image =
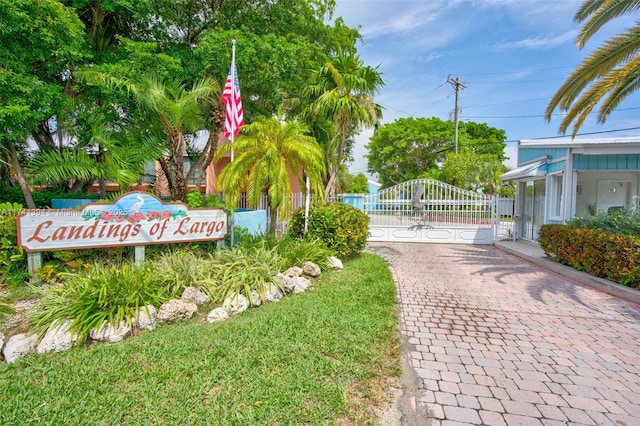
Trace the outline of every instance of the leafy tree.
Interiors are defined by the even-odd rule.
[[[308,87],[308,95],[312,101],[304,115],[309,116],[315,115],[331,119],[334,126],[326,157],[327,161],[328,179],[325,189],[326,195],[330,199],[335,193],[336,182],[340,168],[344,160],[345,148],[345,142],[354,129],[363,126],[375,126],[382,114],[380,106],[375,103],[373,97],[382,87],[384,83],[378,70],[369,66],[365,66],[359,56],[354,53],[340,50],[331,60],[314,73],[314,83]]]
[[[392,123],[381,126],[371,138],[368,146],[368,172],[377,173],[384,188],[409,180],[427,176],[445,181],[454,185],[476,189],[483,187],[487,190],[494,187],[496,183],[493,177],[494,172],[502,170],[501,162],[505,159],[504,152],[506,135],[504,131],[491,127],[484,123],[476,123],[472,122],[460,123],[459,134],[460,155],[452,156],[454,129],[453,123],[434,117],[429,119],[425,118],[401,118]],[[447,164],[453,167],[448,169]]]
[[[273,235],[275,231],[278,209],[282,209],[284,215],[288,214],[290,208],[291,188],[290,173],[297,178],[302,188],[305,174],[309,179],[311,190],[322,197],[322,176],[324,172],[323,154],[314,138],[304,135],[309,132],[305,125],[292,121],[281,122],[278,118],[263,118],[259,117],[254,122],[243,127],[243,131],[234,143],[222,145],[216,154],[216,158],[220,159],[224,153],[234,150],[234,160],[223,169],[219,177],[219,185],[224,193],[228,204],[234,207],[242,191],[246,191],[249,205],[255,207],[259,205],[263,191],[267,193],[269,202],[270,216],[269,232]]]
[[[551,99],[545,113],[546,120],[550,121],[556,108],[566,113],[560,125],[560,132],[564,134],[573,122],[572,136],[575,137],[590,113],[600,104],[597,117],[598,123],[604,123],[609,115],[622,101],[640,86],[640,26],[636,25],[607,40],[587,56],[565,81]],[[636,13],[640,8],[640,0],[585,0],[574,16],[574,21],[583,25],[576,39],[577,46],[582,49],[589,39],[611,20],[628,13]]]
[[[360,173],[354,176],[347,172],[341,176],[342,185],[340,189],[342,193],[362,194],[369,193],[369,185],[367,177],[362,173]]]
[[[506,134],[504,130],[491,127],[487,123],[461,122],[459,125],[459,143],[461,147],[460,151],[467,151],[479,155],[483,155],[487,154],[501,161],[506,159],[504,151],[505,146]]]
[[[367,145],[368,153],[368,171],[377,174],[384,188],[409,180],[417,178],[432,169],[437,169],[437,164],[445,159],[446,152],[452,148],[454,131],[453,124],[434,117],[429,119],[425,118],[401,118],[392,123],[386,124],[378,128]]]
[[[69,82],[70,72],[74,65],[82,61],[86,53],[84,46],[83,25],[74,12],[55,0],[44,0],[35,2],[31,0],[0,0],[0,156],[11,164],[24,195],[27,206],[33,208],[34,204],[19,159],[20,145],[25,143],[28,136],[33,135],[39,144],[54,146],[53,139],[43,140],[37,137],[39,129],[49,125],[49,119],[67,107],[67,99],[65,95]]]
[[[446,182],[455,186],[474,191],[481,191],[486,194],[494,194],[501,183],[499,175],[507,171],[501,160],[494,155],[490,154],[477,154],[471,151],[466,151],[458,153],[449,153],[442,167],[441,179]]]

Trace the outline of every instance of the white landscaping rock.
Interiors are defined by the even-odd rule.
[[[302,267],[304,275],[315,277],[319,276],[321,273],[321,268],[316,264],[312,262],[308,261],[303,263],[303,267]]]
[[[271,282],[267,283],[264,283],[265,297],[265,301],[270,302],[276,302],[280,301],[283,297],[282,293],[276,284]]]
[[[342,270],[343,268],[343,264],[341,260],[333,256],[331,256],[327,258],[327,266],[329,269]]]
[[[286,293],[293,293],[295,294],[305,292],[311,284],[310,280],[301,276],[295,277],[291,277],[281,273],[277,273],[276,277],[282,285]]]
[[[252,290],[250,298],[250,303],[252,307],[257,307],[261,305],[262,303],[262,299],[257,290]]]
[[[302,268],[294,266],[295,267],[291,267],[282,274],[288,277],[300,277],[303,273],[303,272]]]
[[[197,304],[177,299],[172,299],[162,305],[157,315],[158,322],[171,322],[191,318],[198,311]]]
[[[70,331],[71,326],[73,322],[72,320],[68,320],[59,325],[55,323],[51,325],[43,338],[36,347],[36,352],[40,354],[50,352],[61,352],[75,346],[78,339],[77,334]]]
[[[117,343],[130,336],[132,331],[131,329],[124,320],[120,321],[118,327],[115,327],[105,320],[99,328],[95,328],[90,331],[89,336],[92,340],[109,342],[112,343]]]
[[[215,308],[208,314],[207,319],[208,322],[211,323],[227,320],[229,318],[229,314],[227,310],[223,308]]]
[[[3,350],[2,352],[7,363],[11,363],[31,353],[33,353],[37,345],[37,335],[35,334],[28,335],[23,333],[10,337],[4,346]]]
[[[233,295],[226,298],[223,303],[223,308],[233,315],[237,315],[247,310],[250,304],[247,298],[241,294]]]
[[[137,315],[137,325],[138,329],[143,330],[151,331],[155,330],[157,322],[157,312],[156,308],[152,305],[147,305],[147,308],[139,308]]]
[[[198,306],[202,306],[208,304],[211,300],[209,296],[200,290],[194,287],[186,287],[183,292],[182,297],[181,295],[181,300],[194,303]]]

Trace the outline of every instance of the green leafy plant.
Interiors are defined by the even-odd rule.
[[[223,208],[224,204],[220,198],[217,194],[212,194],[204,195],[199,191],[194,189],[189,191],[186,195],[186,204],[191,208],[202,208],[206,207],[219,208]]]
[[[22,248],[17,245],[17,232],[16,217],[23,209],[22,205],[15,203],[0,203],[0,285],[15,285],[23,283],[28,276],[27,271],[26,257]]]
[[[13,307],[10,303],[3,301],[5,300],[0,300],[0,321],[5,315],[10,314],[14,311]]]
[[[328,257],[333,255],[332,251],[326,247],[322,241],[308,241],[294,240],[289,238],[285,238],[274,247],[283,260],[284,267],[287,268],[293,266],[301,266],[305,261],[310,261],[316,264],[322,269],[326,269],[326,262]]]
[[[363,250],[366,244],[369,232],[369,217],[358,209],[350,205],[338,202],[331,202],[324,204],[317,204],[311,207],[309,212],[308,229],[305,234],[304,229],[304,209],[299,209],[294,213],[290,222],[287,235],[293,239],[304,239],[308,241],[321,240],[327,248],[335,252],[338,256],[351,257]]]
[[[594,229],[563,225],[543,225],[540,230],[539,242],[544,251],[557,261],[594,276],[604,278],[634,288],[640,287],[640,237],[621,235]]]
[[[174,249],[161,254],[153,263],[155,271],[155,275],[164,288],[168,295],[172,297],[180,297],[183,291],[187,287],[196,287],[211,295],[212,291],[208,286],[206,281],[202,279],[206,274],[207,269],[211,266],[208,259],[198,256],[189,250],[179,249]]]
[[[640,212],[617,211],[610,214],[603,212],[593,215],[589,215],[572,219],[568,224],[581,228],[598,229],[604,231],[622,235],[633,235],[640,236]]]
[[[213,300],[219,302],[230,296],[236,296],[241,294],[249,299],[254,289],[263,300],[265,296],[265,283],[270,283],[280,287],[280,283],[274,278],[280,270],[282,264],[282,260],[275,249],[265,248],[246,249],[235,248],[223,250],[211,255],[211,260],[209,274],[209,282],[216,288]]]
[[[80,341],[86,339],[93,328],[101,326],[105,320],[116,327],[122,320],[131,325],[139,309],[150,304],[157,306],[170,299],[150,267],[135,267],[129,263],[122,264],[106,266],[96,265],[84,273],[69,275],[63,285],[46,290],[34,309],[29,314],[27,319],[30,328],[42,336],[52,323],[72,320],[71,330],[77,334]]]

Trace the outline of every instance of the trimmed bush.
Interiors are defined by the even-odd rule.
[[[557,261],[594,276],[607,279],[634,288],[640,288],[640,241],[639,237],[620,235],[596,229],[580,228],[575,226],[561,225],[542,225],[538,242],[547,255],[551,256]]]
[[[305,220],[304,209],[298,209],[293,215],[288,227],[288,236],[293,239],[303,239],[307,241],[321,240],[327,248],[342,257],[352,257],[364,249],[369,233],[369,217],[358,209],[350,205],[338,202],[331,202],[323,204],[317,204],[311,207],[309,213],[308,232],[304,234],[304,226]]]

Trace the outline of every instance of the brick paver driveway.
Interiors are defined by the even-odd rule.
[[[407,358],[415,377],[414,412],[424,411],[421,422],[433,425],[640,425],[640,306],[589,288],[489,246],[385,243],[370,243],[367,250],[385,257],[395,275],[401,320],[401,332],[405,342]]]

